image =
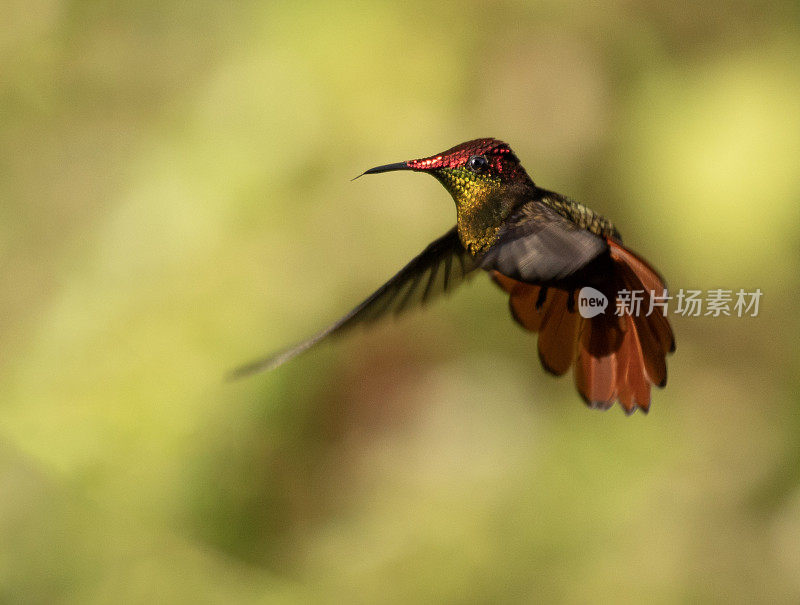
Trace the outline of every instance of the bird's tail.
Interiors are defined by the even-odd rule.
[[[574,292],[554,287],[536,286],[517,281],[494,271],[494,279],[510,296],[510,309],[515,320],[528,330],[539,332],[538,349],[540,360],[547,371],[559,376],[565,374],[573,364],[576,386],[587,404],[594,408],[607,409],[618,399],[627,413],[632,413],[637,407],[646,412],[649,408],[651,384],[662,388],[666,383],[666,355],[675,349],[674,337],[668,321],[659,307],[651,308],[651,295],[662,296],[666,288],[663,278],[643,259],[614,240],[608,239],[610,266],[606,265],[601,275],[594,276],[593,284],[607,297],[609,303],[604,312],[590,318],[583,318],[578,311]],[[631,292],[631,302],[641,296],[638,309],[632,304],[631,313],[616,314],[620,292]]]

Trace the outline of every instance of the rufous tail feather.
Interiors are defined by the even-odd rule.
[[[500,287],[508,293],[511,313],[515,320],[527,330],[538,332],[538,351],[543,367],[549,372],[558,376],[563,375],[574,365],[575,385],[586,403],[593,408],[608,409],[617,399],[628,415],[638,408],[646,412],[650,407],[652,385],[663,387],[667,383],[666,355],[675,350],[675,342],[669,322],[658,305],[651,308],[651,295],[662,296],[666,291],[665,281],[647,262],[615,240],[607,239],[612,270],[597,285],[610,301],[604,313],[591,318],[582,318],[575,307],[574,293],[561,288],[533,285],[515,280],[494,271],[493,278]],[[643,293],[639,313],[616,315],[618,293],[623,290]]]

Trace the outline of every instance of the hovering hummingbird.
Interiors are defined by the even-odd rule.
[[[626,413],[649,409],[651,384],[662,388],[666,383],[666,355],[676,350],[673,334],[667,319],[660,311],[616,314],[619,293],[643,291],[641,309],[649,308],[651,295],[663,296],[666,282],[650,264],[622,244],[620,233],[609,220],[563,195],[537,187],[506,143],[490,138],[465,142],[435,156],[375,167],[362,174],[372,174],[401,170],[424,172],[434,176],[450,193],[456,205],[457,224],[429,245],[379,289],[335,323],[293,347],[235,370],[233,377],[274,369],[330,336],[339,335],[353,328],[428,302],[438,294],[453,289],[478,268],[489,272],[494,281],[509,295],[511,316],[526,329],[538,333],[538,353],[544,369],[558,377],[573,367],[577,391],[591,408],[608,409],[618,399]],[[575,294],[586,286],[595,289],[610,302],[604,312],[588,318],[576,311]]]

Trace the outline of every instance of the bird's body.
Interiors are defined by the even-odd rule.
[[[618,399],[627,413],[650,407],[650,385],[666,385],[666,355],[674,350],[674,340],[669,323],[661,312],[617,315],[615,309],[620,292],[642,291],[642,307],[647,311],[651,296],[665,294],[665,282],[655,269],[622,245],[618,231],[609,220],[562,195],[536,187],[508,145],[494,139],[477,139],[431,157],[373,168],[364,174],[401,170],[428,172],[437,178],[454,198],[457,214],[456,226],[436,240],[376,292],[339,321],[309,339],[281,353],[238,369],[236,376],[277,367],[328,336],[428,301],[433,295],[450,289],[477,268],[489,271],[497,284],[509,295],[512,315],[524,328],[539,333],[538,348],[543,367],[551,373],[562,376],[574,365],[577,390],[590,406],[606,409]],[[605,312],[586,319],[576,311],[575,294],[583,287],[594,287],[611,302]]]

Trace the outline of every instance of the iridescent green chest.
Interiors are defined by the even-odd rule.
[[[464,247],[473,254],[477,254],[485,250],[493,244],[504,219],[503,208],[499,198],[502,193],[502,184],[500,178],[486,175],[478,175],[463,167],[440,171],[436,176],[453,197],[457,212],[457,226],[459,237]]]

